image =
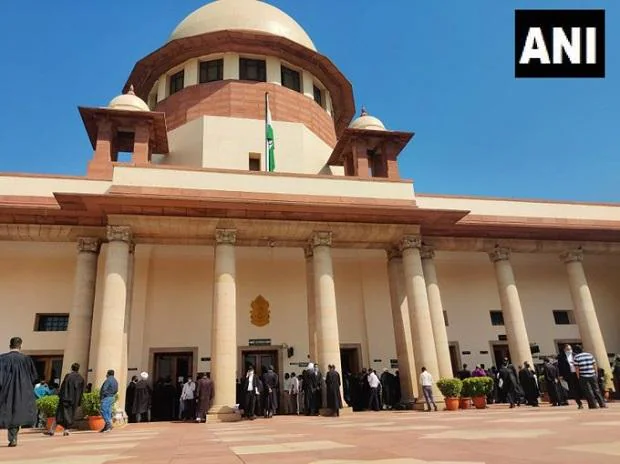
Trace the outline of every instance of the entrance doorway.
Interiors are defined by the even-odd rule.
[[[242,355],[244,370],[245,373],[250,365],[254,367],[255,371],[260,375],[270,367],[268,366],[274,366],[274,372],[279,373],[278,358],[278,350],[269,350],[267,351],[243,351]]]
[[[154,362],[153,367],[154,377],[154,381],[170,378],[175,385],[182,376],[182,378],[193,377],[193,352],[180,352],[178,353],[154,353]]]
[[[62,372],[63,356],[54,355],[56,356],[31,356],[34,362],[39,379],[47,381],[50,385],[54,383],[60,385]]]
[[[357,374],[361,372],[361,358],[360,351],[361,351],[359,346],[341,346],[340,350],[341,366],[341,375],[344,375],[348,373]],[[325,369],[326,365],[321,368]]]
[[[511,359],[509,348],[507,343],[505,344],[492,344],[493,352],[493,358],[496,366],[498,367],[502,365],[505,358]]]

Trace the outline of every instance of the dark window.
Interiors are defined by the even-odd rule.
[[[263,60],[258,60],[242,58],[240,60],[240,79],[243,80],[266,82],[266,62]]]
[[[69,319],[69,314],[39,314],[36,316],[35,327],[35,331],[44,332],[67,331]]]
[[[501,311],[490,311],[491,324],[494,326],[504,326],[504,321],[503,312]]]
[[[556,325],[571,325],[575,323],[574,320],[573,311],[563,310],[554,310],[553,315]]]
[[[261,154],[251,153],[249,157],[249,170],[252,171],[260,171],[261,169]]]
[[[169,90],[169,94],[172,95],[177,92],[184,88],[184,70],[183,70],[171,76],[170,75]]]
[[[294,70],[281,66],[281,78],[282,86],[296,91],[301,93],[301,82],[300,73]]]
[[[314,98],[315,102],[321,106],[323,106],[323,99],[322,90],[315,85],[313,88]]]
[[[223,72],[224,64],[223,59],[214,60],[200,63],[200,83],[206,83],[216,81],[223,80]]]

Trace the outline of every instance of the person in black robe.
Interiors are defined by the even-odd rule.
[[[559,406],[561,405],[559,388],[561,388],[559,381],[559,373],[557,368],[550,362],[549,358],[543,358],[543,374],[545,382],[546,389],[549,396],[549,399],[552,406]]]
[[[135,384],[132,401],[132,408],[131,410],[137,424],[144,421],[149,422],[150,420],[149,414],[153,393],[152,389],[148,381],[148,375],[146,372],[142,372],[139,380]]]
[[[278,407],[278,385],[279,387],[278,375],[274,371],[274,367],[270,365],[263,377],[263,383],[265,403],[265,418],[272,418],[276,412]]]
[[[36,422],[37,412],[34,389],[38,376],[35,365],[31,358],[21,353],[22,339],[14,336],[10,341],[10,352],[0,355],[0,428],[8,429],[9,448],[17,446],[18,433],[21,426],[32,426]]]
[[[54,436],[57,426],[59,425],[64,428],[63,436],[69,436],[69,430],[73,425],[76,410],[81,404],[85,386],[85,379],[79,374],[80,364],[74,363],[71,367],[71,373],[66,375],[61,384],[59,391],[59,401],[54,424],[46,434]]]
[[[336,370],[334,365],[329,365],[328,368],[329,369],[326,375],[327,408],[333,411],[334,415],[339,417],[339,411],[342,406],[342,402],[340,394],[341,379],[339,374]]]
[[[135,393],[135,387],[138,380],[138,376],[133,375],[126,389],[126,396],[125,411],[127,415],[129,423],[135,423],[135,418],[133,412],[133,405]]]
[[[394,378],[394,397],[393,401],[395,406],[399,405],[401,403],[402,397],[401,383],[399,382],[401,381],[399,372],[398,369],[395,373]]]
[[[318,406],[316,402],[316,397],[315,393],[319,387],[318,384],[318,378],[315,373],[313,363],[309,363],[307,369],[302,372],[302,387],[304,394],[305,412],[306,416],[318,414]]]
[[[393,402],[394,394],[393,389],[394,391],[394,375],[389,372],[387,368],[385,368],[382,373],[380,379],[382,395],[382,403],[386,409],[390,409],[394,406]]]
[[[510,408],[514,408],[516,403],[520,406],[520,388],[518,383],[516,371],[514,367],[507,358],[506,358],[499,370],[499,382],[501,390],[504,392],[506,399],[510,404]]]
[[[258,375],[254,372],[254,368],[251,364],[248,368],[246,375],[242,383],[242,390],[244,393],[244,415],[247,419],[254,420],[256,417],[255,410],[256,412],[256,395],[258,391],[260,391],[258,383]]]
[[[523,369],[519,373],[519,380],[524,393],[524,396],[529,406],[539,407],[538,399],[539,395],[539,390],[536,378],[535,372],[531,368],[527,360],[524,364]]]

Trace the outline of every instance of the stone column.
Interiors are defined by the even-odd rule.
[[[327,367],[330,363],[336,366],[337,371],[341,373],[340,347],[336,298],[331,251],[332,239],[332,232],[316,232],[311,239],[311,244],[313,251],[314,281],[315,291],[315,304],[317,315],[317,324],[318,354],[317,361],[323,374],[327,373]]]
[[[400,247],[402,253],[405,279],[405,284],[413,339],[414,353],[417,371],[425,366],[436,382],[439,378],[439,371],[428,298],[420,254],[421,238],[414,236],[406,236],[401,240]],[[443,398],[434,384],[434,393],[437,399]],[[423,401],[423,397],[418,400]]]
[[[105,267],[105,275],[101,322],[99,326],[99,336],[98,343],[95,349],[95,380],[94,387],[99,388],[105,379],[108,370],[113,369],[120,388],[125,388],[127,372],[122,370],[123,358],[123,337],[125,325],[127,294],[127,281],[129,261],[129,250],[132,237],[131,228],[123,226],[108,226],[107,233],[108,246]],[[118,406],[120,410],[124,410],[124,405],[119,402]]]
[[[413,402],[415,398],[419,396],[416,371],[408,302],[404,285],[404,275],[401,251],[395,249],[387,251],[388,261],[388,270],[392,315],[395,335],[396,349],[402,396],[402,402]]]
[[[309,246],[304,249],[306,261],[306,274],[307,296],[307,314],[309,342],[309,353],[311,361],[316,361],[318,354],[317,323],[317,318],[315,300],[314,273],[313,262],[313,249]]]
[[[122,371],[126,377],[129,377],[128,367],[128,359],[129,339],[128,335],[130,330],[131,315],[132,311],[133,290],[135,259],[135,244],[130,242],[129,251],[129,256],[127,276],[127,284],[126,301],[125,318],[122,342]],[[119,388],[119,404],[125,404],[126,398],[126,388]],[[123,417],[126,419],[125,411],[123,410]]]
[[[584,350],[589,352],[596,358],[599,368],[604,369],[607,373],[611,375],[611,369],[607,352],[597,316],[596,311],[582,263],[583,261],[583,253],[581,249],[567,251],[561,254],[561,260],[565,263],[568,276],[570,291],[575,311],[575,316],[578,326]]]
[[[236,403],[236,381],[235,377],[237,363],[236,284],[235,246],[236,240],[236,231],[229,229],[218,229],[216,235],[214,273],[213,306],[211,361],[211,375],[214,382],[214,396],[213,405],[210,412],[217,415],[222,420],[236,420],[232,409]]]
[[[422,246],[421,253],[422,265],[427,289],[433,333],[437,355],[439,372],[439,376],[443,378],[453,378],[453,372],[450,354],[447,332],[445,322],[444,313],[434,260],[435,253],[432,247]]]
[[[499,292],[500,302],[503,314],[507,338],[511,357],[511,361],[515,366],[522,365],[527,360],[533,367],[530,345],[528,337],[521,304],[510,260],[510,250],[506,248],[497,247],[489,253],[490,260],[494,263],[496,278]]]
[[[78,238],[78,252],[74,283],[74,290],[73,301],[70,313],[66,342],[63,359],[63,366],[62,370],[63,376],[71,371],[71,364],[80,363],[80,373],[86,378],[88,371],[89,354],[95,294],[98,259],[100,248],[100,240],[96,238]]]

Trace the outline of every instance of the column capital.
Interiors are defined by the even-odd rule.
[[[217,245],[222,244],[235,245],[237,236],[237,231],[233,229],[216,229],[215,234],[215,238]]]
[[[130,227],[126,226],[108,225],[106,233],[107,239],[110,242],[117,241],[121,241],[125,242],[130,243],[132,239],[132,232]]]
[[[510,259],[511,252],[509,248],[501,247],[498,246],[488,253],[490,260],[494,263],[500,261],[506,261]]]
[[[321,246],[325,246],[332,247],[332,232],[328,231],[316,231],[312,236],[310,240],[310,244],[311,248],[315,248]]]
[[[573,262],[583,262],[583,250],[579,248],[577,249],[563,251],[560,255],[560,260],[567,264]]]
[[[402,253],[400,249],[396,247],[392,247],[394,248],[387,249],[386,252],[388,261],[390,261],[394,259],[402,259]]]
[[[80,237],[77,242],[77,246],[78,252],[99,253],[100,249],[101,241],[99,238],[89,237]]]
[[[306,245],[308,246],[304,247],[304,254],[306,259],[312,258],[314,254],[313,249],[314,248],[310,245]]]
[[[399,248],[401,252],[407,249],[415,248],[420,249],[422,246],[422,241],[420,236],[407,235],[403,237],[399,243]]]
[[[435,258],[435,251],[434,247],[426,245],[421,246],[421,259],[427,259],[431,260]]]
[[[129,243],[129,254],[133,254],[135,253],[135,249],[136,245],[133,241]]]

